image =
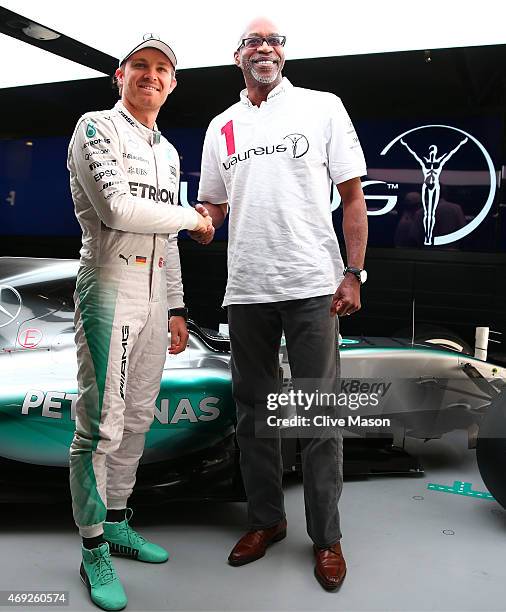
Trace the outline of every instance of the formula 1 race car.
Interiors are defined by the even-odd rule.
[[[365,474],[420,471],[418,464],[401,452],[406,435],[430,440],[455,429],[467,429],[470,448],[477,448],[477,460],[485,482],[496,499],[506,508],[506,489],[502,467],[506,452],[505,369],[465,353],[455,340],[441,334],[422,343],[400,338],[346,338],[341,340],[341,389],[349,415],[345,423],[345,472]],[[0,501],[32,499],[50,502],[68,495],[68,449],[73,435],[77,394],[73,315],[73,294],[79,261],[0,257]],[[228,335],[201,328],[189,321],[190,338],[187,350],[178,355],[167,355],[154,421],[146,439],[146,447],[138,473],[135,497],[145,499],[239,499],[243,497],[235,438],[235,407],[231,393],[230,356]],[[283,444],[285,471],[297,471],[301,468],[296,436],[284,435]],[[375,395],[382,400],[357,413],[349,399]],[[285,346],[279,351],[285,392],[289,391],[291,382]],[[381,453],[382,460],[363,460],[364,456],[377,445],[390,447],[392,454]],[[278,420],[283,433],[293,431],[289,406]]]

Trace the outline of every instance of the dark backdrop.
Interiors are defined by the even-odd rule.
[[[501,118],[504,126],[506,91],[506,45],[460,49],[423,51],[289,61],[284,73],[296,85],[333,92],[341,97],[354,120],[421,121],[438,116],[452,118]],[[370,248],[367,254],[368,281],[363,290],[364,310],[342,323],[346,334],[390,334],[410,327],[414,300],[417,326],[430,323],[451,329],[473,344],[475,325],[490,325],[492,329],[506,332],[505,251],[476,253],[446,250]],[[0,94],[1,125],[0,138],[34,138],[42,136],[70,136],[77,119],[83,112],[112,106],[117,97],[106,77],[91,80],[5,89]],[[159,125],[162,130],[188,127],[205,128],[212,117],[236,101],[243,84],[239,70],[232,66],[179,71],[179,84],[159,118]],[[181,241],[181,251],[187,303],[195,320],[213,326],[227,318],[220,306],[226,277],[226,242],[217,242],[205,249],[190,241]],[[0,226],[0,255],[78,257],[79,239],[65,237],[5,236]],[[499,215],[504,207],[502,183],[494,215]],[[501,157],[504,161],[504,135],[500,133]],[[498,222],[498,231],[504,239],[504,222]],[[1,194],[0,211],[8,194]]]

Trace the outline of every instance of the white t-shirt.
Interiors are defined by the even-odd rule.
[[[343,264],[332,221],[330,198],[332,181],[337,184],[366,174],[365,160],[353,125],[340,99],[333,94],[295,87],[285,77],[259,107],[252,105],[244,89],[240,101],[210,121],[204,144],[198,199],[215,204],[229,202],[228,282],[223,305],[274,302],[333,294],[342,278]]]

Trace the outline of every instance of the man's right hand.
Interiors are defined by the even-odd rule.
[[[199,220],[199,225],[193,230],[188,232],[190,237],[201,244],[208,244],[213,240],[215,229],[212,223],[212,219],[207,209],[202,204],[198,204],[194,207],[198,214]]]
[[[212,227],[212,220],[208,213],[205,215],[201,214],[200,211],[197,211],[198,217],[198,224],[196,228],[191,232],[200,233],[207,233]]]

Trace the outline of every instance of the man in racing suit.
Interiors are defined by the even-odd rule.
[[[167,308],[171,335],[171,354],[183,351],[188,339],[176,232],[183,229],[205,232],[211,223],[194,210],[178,207],[179,157],[175,149],[158,131],[155,122],[159,109],[176,85],[175,73],[176,59],[172,49],[158,39],[149,38],[127,53],[115,74],[122,99],[111,110],[88,113],[79,120],[69,147],[68,164],[71,188],[76,214],[83,231],[80,267],[76,287],[75,333],[78,364],[78,393],[75,433],[70,452],[70,480],[74,517],[83,540],[81,576],[96,604],[107,610],[123,609],[128,600],[110,559],[110,553],[122,554],[147,562],[163,562],[169,558],[164,549],[145,540],[130,527],[126,511],[147,432],[151,425],[167,349]]]

